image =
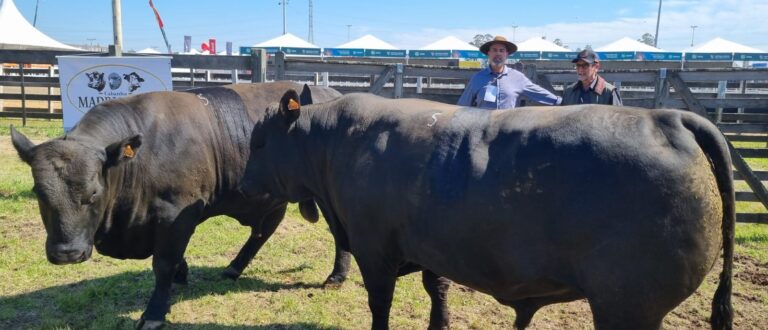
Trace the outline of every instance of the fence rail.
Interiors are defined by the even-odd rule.
[[[736,195],[738,201],[768,204],[768,194],[762,181],[768,181],[768,171],[752,171],[743,158],[768,159],[768,69],[738,69],[730,68],[702,69],[656,68],[648,70],[648,63],[640,62],[635,70],[632,63],[611,63],[618,70],[605,70],[601,75],[621,88],[625,105],[647,108],[677,108],[690,110],[711,119],[731,141],[746,142],[758,142],[758,146],[747,148],[732,148],[736,179],[747,183],[751,191],[739,191]],[[287,57],[281,53],[269,58],[260,49],[249,56],[224,56],[174,55],[171,61],[174,90],[247,82],[254,82],[284,79],[330,86],[343,93],[358,92],[370,92],[391,98],[412,97],[451,103],[456,103],[466,81],[477,71],[454,66],[422,65],[386,62],[366,62],[343,60],[323,60]],[[60,100],[56,55],[104,56],[100,53],[0,50],[0,63],[15,63],[15,66],[0,68],[0,117],[47,118],[61,118],[60,106],[55,107]],[[551,69],[540,69],[536,66],[517,63],[514,67],[541,86],[557,93],[576,79],[573,70]],[[768,223],[768,213],[738,214],[739,222]],[[31,68],[31,64],[52,66],[49,68]],[[546,62],[539,62],[542,68],[555,67]],[[687,67],[702,67],[701,63]],[[536,105],[525,99],[526,105]]]

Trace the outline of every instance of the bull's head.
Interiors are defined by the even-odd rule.
[[[106,83],[104,79],[104,73],[100,73],[100,72],[95,71],[91,73],[85,73],[89,80],[88,87],[95,89],[98,91],[102,91],[106,85]]]
[[[47,233],[46,252],[48,260],[54,264],[65,264],[82,262],[90,258],[94,243],[94,236],[100,224],[106,206],[105,189],[105,177],[106,169],[134,158],[141,143],[141,135],[136,135],[130,138],[112,144],[105,148],[96,147],[90,142],[62,138],[35,145],[24,135],[11,128],[12,143],[23,161],[31,166],[34,180],[33,190],[37,196],[41,216]]]

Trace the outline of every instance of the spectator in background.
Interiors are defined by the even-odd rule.
[[[561,103],[562,99],[532,82],[524,74],[506,66],[508,56],[517,51],[517,46],[501,36],[497,36],[492,40],[480,46],[480,51],[488,57],[488,67],[477,73],[471,78],[457,104],[463,106],[471,106],[494,110],[501,109],[511,109],[515,107],[521,94],[537,102],[549,105],[556,105]]]
[[[586,49],[578,53],[577,57],[571,61],[575,64],[578,81],[566,87],[563,93],[563,105],[582,104],[601,104],[621,106],[622,102],[618,90],[599,75],[597,73],[600,68],[600,62],[598,56],[590,49]]]

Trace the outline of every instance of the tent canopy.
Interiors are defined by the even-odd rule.
[[[12,0],[0,0],[0,49],[37,50],[81,50],[81,49],[64,44],[53,39],[41,32],[29,23],[20,13]]]
[[[254,47],[281,47],[304,48],[321,48],[318,46],[310,43],[290,33],[287,33],[283,35],[254,45]]]
[[[600,52],[630,52],[634,51],[645,52],[663,52],[664,50],[646,44],[630,38],[625,37],[613,42],[593,50]]]
[[[473,45],[465,41],[459,39],[453,36],[449,36],[419,48],[421,50],[469,50],[478,51],[479,49]]]
[[[381,40],[373,35],[369,34],[359,38],[337,46],[336,48],[371,49],[397,50],[397,48],[390,44]]]
[[[518,51],[538,51],[561,52],[570,52],[570,50],[564,47],[558,45],[552,42],[539,37],[533,37],[522,42],[518,44]]]
[[[138,51],[135,53],[150,54],[161,54],[161,52],[153,48],[149,47]]]
[[[698,46],[691,48],[687,49],[686,52],[695,53],[693,52],[710,53],[765,53],[764,51],[724,39],[718,37],[708,41]]]

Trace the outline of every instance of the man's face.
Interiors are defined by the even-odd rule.
[[[595,77],[599,67],[599,63],[590,64],[583,60],[579,60],[575,65],[578,78],[583,83],[590,83]]]
[[[487,55],[490,63],[493,65],[497,66],[501,65],[506,64],[507,58],[509,54],[507,48],[502,44],[492,44],[490,47]]]

